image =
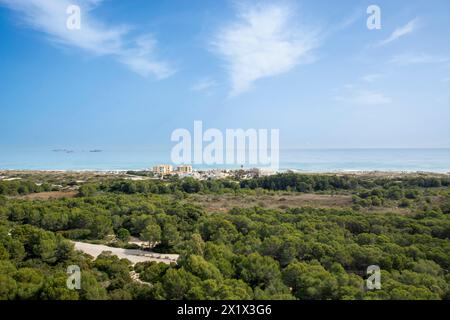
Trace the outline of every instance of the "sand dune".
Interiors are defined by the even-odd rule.
[[[73,242],[75,245],[75,249],[81,251],[94,257],[95,258],[105,251],[110,251],[112,254],[117,256],[122,259],[128,259],[134,264],[139,262],[152,261],[160,262],[168,264],[174,262],[178,259],[179,255],[175,254],[164,254],[141,250],[134,249],[130,249],[116,248],[103,245],[92,244],[81,242]]]

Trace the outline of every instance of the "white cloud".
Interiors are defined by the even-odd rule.
[[[214,80],[210,78],[205,78],[201,79],[191,87],[192,92],[193,91],[200,92],[204,92],[208,91],[217,86],[217,82]]]
[[[317,31],[301,29],[291,15],[291,9],[285,6],[272,4],[273,5],[245,6],[239,6],[238,19],[219,31],[213,42],[214,51],[225,60],[227,71],[230,75],[232,87],[230,95],[237,95],[250,89],[253,82],[259,79],[284,73],[289,71],[300,63],[306,63],[312,60],[311,52],[319,43]]]
[[[395,64],[401,66],[406,66],[416,64],[430,64],[443,63],[449,61],[449,59],[445,57],[426,54],[422,53],[423,54],[417,54],[405,53],[407,54],[402,54],[394,56],[394,57],[389,60],[389,63]]]
[[[340,30],[345,29],[351,26],[356,22],[363,17],[361,8],[356,8],[351,15],[347,17],[343,20],[337,25],[337,29]]]
[[[150,34],[132,41],[129,40],[129,28],[125,26],[115,26],[105,25],[93,17],[91,11],[104,0],[80,0],[76,1],[62,0],[0,0],[0,2],[18,13],[23,22],[31,28],[43,33],[48,36],[50,41],[70,47],[74,47],[99,56],[108,55],[112,56],[135,72],[143,76],[151,74],[158,78],[164,78],[170,76],[174,72],[166,62],[154,58],[154,52],[156,41]],[[68,6],[73,4],[81,6],[81,30],[71,30],[66,27],[66,22],[69,15],[66,12]]]
[[[333,90],[339,93],[333,97],[335,101],[353,105],[382,105],[389,104],[392,102],[390,98],[383,93],[364,88],[362,87],[377,80],[384,76],[381,74],[368,74],[361,77],[357,83],[351,83],[343,85],[341,88]]]
[[[352,89],[347,91],[342,95],[334,97],[336,101],[350,104],[367,105],[382,105],[391,103],[391,99],[382,93],[369,90],[365,89]]]
[[[406,24],[405,26],[398,28],[386,39],[382,41],[377,45],[382,46],[383,46],[388,44],[406,35],[411,33],[417,29],[418,27],[418,19],[414,19]]]
[[[383,76],[379,74],[368,74],[364,76],[361,79],[365,82],[366,82],[370,83],[375,81],[381,78]]]

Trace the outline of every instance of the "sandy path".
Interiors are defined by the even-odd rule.
[[[75,249],[81,251],[94,257],[95,258],[105,251],[109,251],[113,253],[112,254],[117,256],[122,259],[124,258],[130,260],[134,264],[139,262],[152,261],[160,262],[168,264],[174,262],[178,259],[179,255],[175,254],[163,254],[140,250],[134,249],[126,249],[110,247],[103,245],[92,244],[81,242],[73,242],[75,245]]]
[[[20,199],[33,200],[49,200],[53,199],[70,198],[74,198],[78,193],[78,191],[53,191],[51,192],[46,192],[32,193],[25,195],[16,197]]]

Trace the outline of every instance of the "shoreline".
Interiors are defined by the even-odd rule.
[[[359,176],[363,175],[380,176],[418,176],[425,175],[446,176],[450,176],[450,172],[433,171],[411,170],[348,170],[350,169],[340,170],[308,171],[296,169],[285,169],[271,172],[270,175],[291,172],[298,174],[313,175],[354,175]],[[152,172],[148,169],[119,169],[115,170],[105,169],[42,169],[44,170],[36,169],[4,169],[0,168],[0,181],[2,174],[37,174],[41,173],[66,174],[99,174],[122,175],[134,176],[131,174],[127,174],[127,172]],[[194,169],[194,171],[199,172],[221,171],[224,172],[236,172],[241,170],[248,171],[255,168],[231,169],[220,168],[200,169]]]

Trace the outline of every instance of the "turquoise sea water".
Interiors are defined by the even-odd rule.
[[[450,149],[291,149],[287,150],[280,150],[280,170],[292,169],[307,172],[360,171],[416,171],[439,172],[450,172]],[[156,164],[163,163],[170,163],[170,150],[110,150],[106,149],[99,152],[92,152],[88,150],[75,150],[68,151],[38,150],[1,150],[0,155],[0,169],[11,170],[15,169],[26,170],[135,170],[146,169]],[[216,165],[211,167],[234,168],[239,166],[220,166]],[[208,166],[193,166],[198,169]]]

